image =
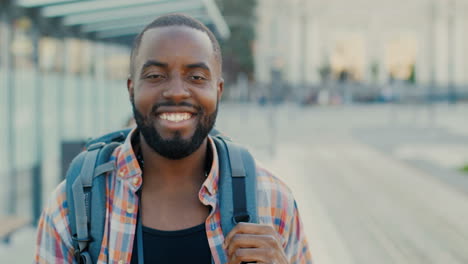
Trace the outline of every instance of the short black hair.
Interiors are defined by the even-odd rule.
[[[178,13],[172,13],[165,15],[159,17],[154,20],[143,29],[135,38],[131,52],[130,59],[130,76],[134,76],[133,75],[135,68],[135,59],[138,53],[139,48],[144,34],[147,30],[154,28],[160,27],[175,26],[186,26],[203,32],[207,34],[212,44],[215,58],[219,65],[220,72],[222,72],[222,58],[221,53],[220,46],[218,41],[211,30],[206,27],[203,23],[192,17],[184,14]]]

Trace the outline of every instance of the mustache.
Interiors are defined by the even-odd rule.
[[[181,102],[177,103],[173,101],[167,101],[165,102],[157,103],[152,106],[151,111],[152,114],[156,114],[159,107],[192,107],[190,108],[196,109],[197,112],[201,112],[202,110],[202,108],[200,106],[196,105],[186,102]]]

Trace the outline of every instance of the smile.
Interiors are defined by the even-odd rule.
[[[165,112],[167,113],[163,113],[159,114],[159,118],[165,120],[173,122],[179,122],[184,121],[190,119],[193,115],[192,113],[184,112]]]

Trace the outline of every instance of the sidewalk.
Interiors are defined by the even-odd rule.
[[[0,246],[0,257],[1,263],[21,264],[26,263],[32,263],[35,246],[36,233],[36,229],[32,227],[26,227],[14,233],[9,244],[1,243]]]

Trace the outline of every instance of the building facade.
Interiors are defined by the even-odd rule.
[[[449,83],[460,85],[468,83],[468,42],[468,2],[463,0],[413,0],[409,1],[369,0],[259,0],[257,8],[257,21],[255,50],[256,80],[262,83],[269,83],[272,79],[272,74],[279,72],[286,83],[293,85],[310,85],[319,84],[328,71],[331,79],[347,78],[358,82],[384,84],[393,79],[405,80],[414,79],[414,83],[442,85]]]

